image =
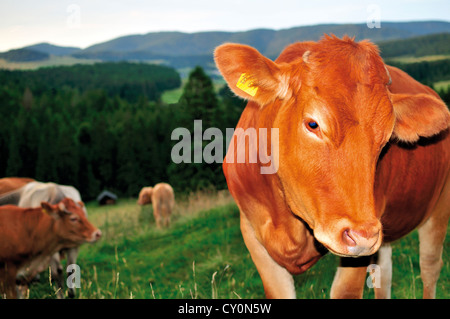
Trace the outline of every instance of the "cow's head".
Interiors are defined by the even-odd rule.
[[[137,203],[140,205],[144,205],[152,203],[152,199],[153,187],[145,187],[141,189]]]
[[[42,202],[41,205],[43,212],[47,213],[55,219],[54,231],[66,242],[66,247],[79,245],[86,242],[95,243],[101,236],[101,231],[92,225],[88,220],[83,209],[84,205],[82,202],[75,203],[71,198],[65,198],[56,205],[52,205],[47,202]]]
[[[348,38],[327,37],[316,43],[309,43],[307,50],[296,50],[296,45],[289,46],[276,62],[271,61],[249,46],[234,44],[224,44],[215,50],[215,62],[231,89],[239,96],[259,104],[260,108],[277,108],[276,116],[272,119],[272,127],[279,127],[279,165],[278,174],[288,204],[294,213],[308,223],[317,239],[333,252],[339,255],[350,256],[371,255],[378,249],[382,240],[382,227],[375,209],[374,191],[375,169],[381,150],[390,139],[411,142],[417,141],[420,136],[429,137],[449,128],[450,116],[446,105],[439,99],[427,94],[392,94],[388,88],[390,77],[376,47],[368,41],[356,42]]]

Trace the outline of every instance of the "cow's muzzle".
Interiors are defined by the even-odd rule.
[[[378,250],[382,242],[382,232],[381,223],[377,220],[371,223],[351,223],[345,219],[337,223],[336,227],[327,228],[327,231],[321,231],[325,228],[316,229],[314,232],[315,238],[333,253],[340,256],[355,257],[372,255]]]
[[[342,233],[342,241],[347,247],[348,252],[353,256],[364,256],[373,254],[379,248],[381,233],[381,229],[374,227],[373,228],[363,229],[345,229]]]

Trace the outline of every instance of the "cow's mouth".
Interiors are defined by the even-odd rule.
[[[348,235],[346,231],[344,231],[342,236],[337,236],[337,239],[333,240],[330,238],[335,238],[330,236],[320,236],[323,234],[316,234],[315,239],[328,250],[332,253],[338,256],[343,257],[355,257],[368,256],[374,254],[379,248],[382,242],[382,233],[380,229],[378,232],[372,235],[367,238],[355,238],[354,234]]]

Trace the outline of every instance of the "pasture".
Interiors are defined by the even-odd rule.
[[[151,206],[140,207],[136,203],[136,199],[120,199],[115,206],[99,206],[94,202],[87,205],[90,220],[103,231],[103,238],[94,245],[82,245],[77,263],[80,267],[81,288],[77,290],[76,298],[87,299],[164,299],[173,298],[202,299],[221,298],[242,299],[265,298],[261,281],[243,241],[239,226],[239,211],[228,192],[199,192],[184,196],[178,196],[171,227],[160,231],[155,225]],[[420,277],[418,250],[418,237],[416,231],[393,244],[393,269],[392,298],[398,299],[422,298],[422,284]],[[295,277],[297,298],[328,299],[336,267],[339,262],[339,258],[329,253],[307,272]],[[444,264],[437,287],[437,298],[450,298],[450,258],[449,254],[450,238],[448,233],[443,255]],[[44,272],[37,283],[31,285],[28,298],[56,298],[55,288],[50,282],[49,274]],[[365,287],[364,298],[374,298],[373,290]]]

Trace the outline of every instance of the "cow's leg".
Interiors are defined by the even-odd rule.
[[[391,297],[392,268],[392,248],[390,244],[383,244],[380,248],[378,252],[378,258],[377,263],[379,267],[379,273],[374,275],[381,277],[376,277],[376,281],[380,280],[374,285],[375,293],[375,299],[390,299]]]
[[[421,276],[423,283],[423,298],[435,298],[436,292],[436,286],[440,271],[443,264],[442,257],[443,245],[445,238],[450,215],[450,207],[448,204],[450,201],[450,174],[439,199],[429,219],[419,228],[420,254],[420,262]]]
[[[167,203],[165,208],[166,220],[166,226],[169,227],[171,223],[171,210],[168,204]]]
[[[241,214],[241,229],[245,243],[249,251],[253,261],[258,271],[263,283],[265,292],[267,298],[292,299],[296,298],[293,276],[283,267],[274,261],[265,248],[257,239],[253,228],[242,212]]]
[[[20,299],[28,299],[29,297],[29,287],[27,284],[23,283],[16,283],[16,288],[17,298]]]
[[[13,263],[0,263],[0,298],[9,299],[13,299],[17,298],[16,284],[17,268]]]
[[[363,295],[364,285],[368,267],[371,262],[372,256],[366,256],[357,258],[349,257],[340,257],[340,265],[337,269],[332,285],[330,293],[330,297],[333,299],[361,299]]]
[[[71,265],[72,264],[76,264],[78,253],[78,247],[73,247],[75,248],[71,248],[66,251],[67,257],[67,266]],[[75,288],[68,288],[68,294],[69,298],[73,298],[75,295]]]
[[[169,220],[168,211],[166,205],[161,203],[160,209],[163,221],[163,227],[167,228],[169,225]]]
[[[367,265],[362,267],[338,267],[332,285],[330,293],[330,298],[335,299],[361,299],[363,295],[364,286],[367,269]]]
[[[63,286],[64,288],[63,281],[63,271],[62,266],[60,260],[60,253],[58,252],[54,254],[53,254],[51,259],[50,262],[51,273],[52,277],[52,281],[55,282],[57,290],[57,298],[60,299],[64,299]]]
[[[161,212],[159,210],[158,203],[155,202],[157,201],[153,201],[152,204],[153,208],[153,212],[157,228],[161,228]]]
[[[440,225],[434,219],[430,218],[423,226],[419,228],[420,250],[420,262],[421,276],[423,284],[423,298],[430,299],[435,298],[437,281],[443,264],[442,257],[443,243],[445,236],[447,225],[443,223]],[[444,225],[445,229],[441,226]]]

